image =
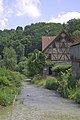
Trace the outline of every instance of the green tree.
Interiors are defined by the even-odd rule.
[[[15,50],[11,47],[9,48],[5,47],[3,51],[3,57],[4,65],[6,69],[15,70],[17,62],[17,56]]]
[[[24,45],[19,42],[21,41],[17,40],[15,41],[13,41],[12,46],[16,52],[17,56],[17,63],[19,63],[24,56]]]
[[[75,30],[72,35],[74,36],[72,37],[79,37],[80,35],[80,30]]]
[[[29,54],[27,62],[27,66],[28,76],[33,76],[37,74],[41,74],[44,66],[45,64],[45,55],[40,51],[36,49],[35,51],[34,49],[34,52],[30,54]]]
[[[79,30],[80,32],[80,19],[72,19],[68,21],[67,24],[67,30],[70,35],[72,35],[74,31]]]
[[[27,55],[33,51],[32,48],[33,48],[32,43],[32,37],[29,35],[25,36],[24,36],[22,40],[21,38],[21,44],[25,45],[24,46],[24,55],[27,56],[29,56]]]
[[[16,47],[17,59],[18,64],[24,56],[24,47],[20,42],[19,46]]]
[[[22,62],[19,62],[16,68],[16,71],[20,72],[22,74],[27,75],[27,58],[25,57],[20,61]]]

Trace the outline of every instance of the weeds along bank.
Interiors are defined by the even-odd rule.
[[[62,66],[61,68],[61,65],[52,69],[55,71],[56,71],[56,76],[54,77],[49,76],[44,79],[45,78],[43,78],[39,75],[34,76],[33,80],[30,82],[37,85],[42,86],[46,88],[51,90],[55,90],[59,93],[60,93],[61,96],[67,98],[71,99],[77,103],[80,104],[80,79],[72,79],[71,74],[72,74],[71,69],[71,68],[72,67],[63,65]]]
[[[6,106],[12,104],[14,100],[15,96],[19,94],[21,89],[21,84],[23,80],[22,75],[20,73],[16,72],[12,72],[12,71],[1,68],[0,69],[0,105]]]

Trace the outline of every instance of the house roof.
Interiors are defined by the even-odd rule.
[[[42,51],[44,51],[51,42],[55,40],[54,39],[57,37],[55,36],[42,36]]]
[[[63,31],[57,36],[42,36],[42,50],[43,52],[54,42],[60,38],[63,33],[67,35],[67,36],[69,35],[65,32]],[[70,37],[69,39],[71,40]]]

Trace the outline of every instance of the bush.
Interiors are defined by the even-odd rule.
[[[26,77],[27,75],[27,71],[28,73],[27,68],[27,58],[23,58],[21,62],[20,61],[16,67],[16,71],[20,72],[20,73],[25,75]]]
[[[4,76],[0,76],[0,86],[10,86],[10,81]]]
[[[8,87],[3,87],[5,88],[1,88],[0,91],[0,105],[3,105],[4,106],[12,104],[15,97],[14,91],[10,88]]]
[[[41,79],[42,81],[42,76],[38,74],[34,76],[31,82],[33,84],[38,84],[36,85],[40,84]]]
[[[75,102],[79,104],[80,104],[80,88],[78,88],[75,93],[74,98]]]
[[[60,80],[57,91],[61,94],[62,97],[68,98],[69,92],[68,85],[66,80],[62,80],[61,82]]]
[[[12,104],[13,100],[14,100],[15,96],[16,95],[20,93],[20,88],[22,81],[23,78],[22,77],[20,73],[16,72],[12,72],[12,71],[1,68],[0,69],[0,104],[2,105],[6,105],[4,106]]]
[[[7,83],[8,86],[11,85],[15,84],[16,86],[20,86],[22,81],[22,77],[20,73],[18,72],[14,72],[9,70],[3,69],[1,67],[0,72],[0,81],[1,83],[0,84],[4,84],[4,87]]]
[[[56,90],[58,86],[58,82],[56,78],[52,77],[48,77],[45,82],[47,82],[45,84],[45,88],[52,90]]]
[[[65,72],[61,72],[60,75],[58,79],[58,92],[62,95],[60,96],[64,97],[68,98],[69,94],[69,90],[70,86],[71,86],[69,80],[70,82],[71,76],[71,69],[67,69],[69,70],[66,70],[66,74]]]
[[[52,71],[54,72],[56,76],[60,74],[61,72],[65,72],[66,74],[66,70],[70,69],[71,67],[71,65],[67,64],[62,64],[58,65],[54,67],[52,67]]]
[[[53,77],[48,77],[45,79],[43,79],[40,75],[36,75],[35,77],[34,75],[33,81],[32,79],[31,83],[36,84],[40,86],[42,86],[48,89],[52,90],[56,90],[58,85],[57,79]]]

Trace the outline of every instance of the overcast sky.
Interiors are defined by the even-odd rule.
[[[65,22],[65,23],[69,20],[75,18],[80,18],[80,0],[0,0],[0,29],[13,29],[11,28],[15,29],[17,26],[21,26],[23,27],[32,23],[41,22],[54,22],[59,23],[57,22],[61,23]]]

